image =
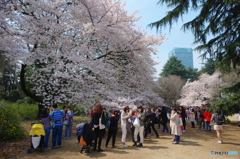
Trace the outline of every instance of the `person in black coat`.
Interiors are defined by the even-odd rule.
[[[164,107],[162,107],[161,120],[161,124],[163,125],[163,129],[162,132],[164,132],[169,133],[167,125],[168,120],[167,113],[167,109]]]
[[[144,138],[146,138],[150,128],[150,126],[155,133],[156,135],[156,138],[159,138],[159,135],[154,126],[154,122],[156,117],[155,110],[156,109],[152,108],[150,114],[149,112],[146,116],[147,122],[147,124],[145,132]]]
[[[103,106],[100,104],[96,104],[94,107],[93,111],[92,122],[94,129],[95,137],[94,146],[94,150],[99,152],[104,151],[101,148],[102,137],[104,132],[104,130],[99,128],[99,118],[103,119],[102,120],[101,123],[105,125],[106,124],[105,119],[105,117],[103,111]],[[97,150],[96,148],[97,146]]]

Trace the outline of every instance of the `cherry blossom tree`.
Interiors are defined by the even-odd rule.
[[[181,99],[177,100],[180,105],[187,106],[199,106],[202,104],[207,104],[215,99],[216,99],[217,93],[218,90],[226,84],[224,83],[223,83],[220,77],[221,74],[218,72],[213,73],[215,74],[210,75],[205,73],[200,76],[199,79],[199,80],[193,82],[187,81],[187,82],[183,87],[181,93]]]
[[[6,1],[1,1],[0,21],[1,25],[0,30],[0,49],[4,51],[6,56],[12,59],[14,63],[21,63],[21,75],[22,87],[25,93],[39,102],[49,105],[52,103],[68,103],[78,105],[83,102],[91,104],[101,100],[112,101],[119,98],[140,99],[146,102],[160,102],[160,97],[152,92],[153,80],[152,75],[156,72],[153,67],[155,63],[151,56],[156,53],[156,46],[160,45],[165,37],[159,36],[147,35],[147,33],[136,27],[135,23],[139,18],[135,18],[135,12],[129,15],[124,9],[124,5],[118,0],[40,0],[34,1],[30,0],[10,0]],[[31,84],[30,88],[25,87],[25,81]]]

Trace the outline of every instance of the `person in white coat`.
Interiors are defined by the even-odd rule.
[[[128,147],[128,145],[124,142],[126,142],[127,130],[127,122],[129,117],[131,117],[131,112],[129,112],[129,106],[125,106],[122,112],[121,113],[121,123],[122,137],[121,142],[122,140],[122,146],[124,147]]]
[[[174,140],[173,144],[179,144],[180,140],[180,135],[182,135],[182,132],[180,128],[180,124],[181,122],[179,116],[178,116],[176,108],[172,109],[170,121],[171,133],[171,134],[175,135],[175,142]]]

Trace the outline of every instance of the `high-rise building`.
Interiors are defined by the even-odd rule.
[[[192,51],[193,52],[192,48],[184,48],[174,47],[174,49],[170,51],[168,55],[169,55],[169,59],[172,56],[176,56],[178,60],[182,60],[181,61],[184,66],[193,68],[193,55]]]

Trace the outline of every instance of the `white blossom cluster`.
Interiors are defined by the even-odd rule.
[[[189,82],[189,80],[183,87],[181,91],[181,99],[180,99],[177,101],[180,105],[185,106],[199,106],[202,104],[207,104],[207,103],[215,98],[216,98],[217,92],[224,84],[220,77],[221,73],[217,72],[213,73],[215,74],[210,75],[206,73],[202,74],[199,78],[200,79],[193,82]]]
[[[14,1],[1,1],[0,20],[1,25],[0,32],[0,50],[3,50],[7,56],[12,58],[15,62],[27,65],[26,70],[26,81],[32,86],[31,91],[42,97],[45,104],[50,104],[51,102],[75,104],[87,103],[92,104],[98,101],[117,101],[121,98],[147,103],[161,104],[161,100],[159,96],[152,91],[153,81],[152,75],[156,72],[153,67],[155,63],[151,57],[151,55],[156,53],[156,46],[160,45],[165,37],[149,35],[140,28],[136,29],[135,23],[139,18],[135,18],[135,13],[129,15],[124,9],[124,5],[118,0],[39,0],[35,1],[29,0],[16,0]]]

